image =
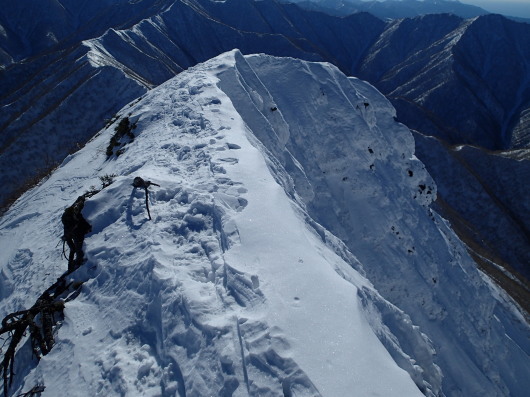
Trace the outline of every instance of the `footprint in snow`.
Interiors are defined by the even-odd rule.
[[[221,100],[219,98],[215,97],[208,97],[210,98],[205,98],[205,101],[204,99],[203,104],[207,106],[210,105],[219,105],[221,104]]]
[[[212,162],[211,169],[211,170],[213,173],[226,174],[226,172],[225,168],[217,164],[213,163]]]
[[[238,159],[230,157],[226,158],[222,158],[218,160],[228,164],[236,164],[240,161]]]
[[[238,196],[238,194],[233,194],[229,189],[223,192],[219,191],[216,196],[219,201],[225,208],[229,208],[238,212],[243,211],[248,204],[248,200],[244,198]]]
[[[239,197],[238,200],[238,204],[239,204],[237,208],[236,207],[236,211],[241,212],[248,204],[248,200],[247,200],[243,198]]]

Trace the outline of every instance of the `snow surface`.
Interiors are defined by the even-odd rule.
[[[409,130],[393,120],[394,110],[385,98],[367,83],[347,78],[332,65],[259,55],[244,57],[234,50],[186,71],[123,108],[119,115],[137,122],[136,139],[124,147],[124,153],[108,160],[105,151],[117,123],[102,131],[78,153],[68,157],[46,182],[24,195],[0,221],[0,316],[32,306],[36,298],[66,270],[59,243],[61,212],[105,175],[116,174],[114,183],[86,201],[83,213],[94,229],[85,239],[86,263],[68,277],[85,282],[79,296],[66,304],[64,320],[56,330],[56,346],[38,362],[32,361],[28,342],[17,354],[15,381],[10,391],[14,396],[40,383],[47,387],[41,396],[108,396],[344,396],[505,395],[523,396],[529,377],[529,329],[514,305],[478,272],[447,224],[428,208],[437,191],[435,185],[413,153],[415,145]],[[147,219],[143,192],[130,186],[136,175],[160,184],[150,188],[151,221]]]
[[[527,354],[529,341],[527,325],[519,325],[520,315],[512,313],[512,303],[492,299],[492,291],[445,220],[426,207],[436,194],[436,187],[420,162],[413,156],[414,146],[409,130],[393,120],[395,110],[373,87],[356,79],[346,77],[332,68],[325,70],[297,60],[287,64],[271,57],[246,57],[247,63],[239,61],[231,76],[222,76],[221,85],[254,133],[283,165],[293,180],[295,190],[307,208],[311,217],[344,242],[360,261],[367,276],[383,296],[408,314],[432,342],[432,347],[409,328],[402,329],[405,319],[376,301],[376,305],[383,313],[385,324],[399,340],[398,347],[389,342],[386,335],[381,337],[402,367],[407,369],[420,387],[449,395],[526,395],[525,380],[529,371]],[[507,339],[516,329],[526,329],[526,336]],[[281,118],[267,109],[271,102],[281,111]],[[498,356],[513,357],[499,363]],[[284,182],[285,190],[289,193],[293,188]]]

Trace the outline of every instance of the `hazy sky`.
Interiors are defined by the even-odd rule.
[[[500,13],[508,15],[522,17],[526,18],[530,18],[530,0],[509,0],[505,1],[501,0],[460,0],[462,3],[476,5],[483,8],[488,11],[496,13]]]

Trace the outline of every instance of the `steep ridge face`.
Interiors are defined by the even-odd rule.
[[[530,146],[529,141],[518,135],[513,135],[514,125],[518,123],[522,113],[527,113],[530,109],[530,55],[528,51],[530,44],[530,24],[514,24],[499,15],[491,15],[474,21],[458,43],[453,52],[460,65],[455,71],[465,86],[478,87],[485,87],[475,92],[476,98],[483,101],[488,113],[493,115],[497,131],[501,131],[500,142],[494,149],[519,148]],[[499,73],[499,71],[509,71],[509,73]],[[472,142],[480,144],[480,139]]]
[[[106,395],[219,396],[332,396],[369,393],[388,396],[524,395],[528,387],[529,327],[512,301],[479,272],[446,222],[429,207],[436,194],[436,186],[414,154],[414,142],[409,129],[394,121],[395,110],[370,84],[346,76],[331,65],[262,55],[245,57],[235,50],[180,74],[118,112],[136,124],[135,139],[109,158],[105,153],[116,123],[103,130],[80,151],[68,157],[46,182],[24,195],[3,217],[0,224],[0,316],[26,308],[67,268],[55,243],[61,234],[60,219],[63,209],[105,175],[116,181],[87,200],[82,214],[93,227],[85,242],[86,262],[67,279],[84,284],[78,297],[66,303],[64,319],[55,330],[55,348],[37,363],[32,360],[28,339],[16,355],[16,377],[9,393],[18,394],[38,384],[46,387],[41,396],[55,396],[67,389],[72,396]],[[152,220],[147,220],[143,191],[131,187],[134,176],[141,176],[161,186],[149,188]]]
[[[239,112],[264,145],[280,160],[293,179],[294,185],[312,217],[341,239],[363,264],[368,277],[383,295],[407,313],[431,339],[437,354],[436,364],[440,366],[444,375],[443,382],[445,395],[505,395],[510,390],[515,394],[524,392],[517,386],[502,385],[491,379],[502,379],[517,383],[517,378],[507,366],[500,372],[508,371],[505,375],[488,373],[497,354],[490,350],[491,338],[504,337],[493,323],[476,326],[499,310],[500,306],[478,303],[490,296],[480,276],[467,271],[474,266],[454,235],[435,214],[427,211],[414,211],[414,207],[428,204],[436,193],[433,182],[413,155],[413,142],[407,132],[391,134],[394,111],[384,98],[374,96],[374,89],[355,80],[332,74],[311,73],[311,68],[302,63],[298,68],[270,58],[250,57],[247,65],[238,65],[229,82],[221,77],[221,87],[231,87],[226,89]],[[295,80],[299,68],[316,77],[301,84],[302,90],[284,89],[287,81]],[[357,134],[359,120],[372,132],[367,140]],[[354,85],[358,92],[371,100],[365,101],[350,94],[346,87]],[[311,98],[318,98],[324,112],[314,112],[314,102],[307,100],[309,91]],[[337,81],[338,91],[330,95],[331,87],[323,85],[329,81]],[[266,110],[273,105],[280,110],[279,114]],[[252,115],[257,111],[263,116],[257,120]],[[398,191],[393,190],[395,186],[389,181],[398,182]],[[388,245],[376,246],[384,240]],[[459,366],[466,361],[466,370]],[[341,102],[333,100],[344,95]],[[382,140],[389,146],[379,146]],[[394,213],[395,204],[401,209]],[[511,327],[511,319],[504,326]],[[248,111],[249,105],[256,108]],[[452,345],[451,349],[440,348]]]
[[[38,384],[45,387],[42,396],[57,396],[67,389],[70,396],[118,395],[207,396],[330,396],[371,393],[388,396],[415,396],[439,394],[442,374],[433,361],[435,353],[426,336],[412,324],[408,315],[381,297],[364,275],[363,266],[342,242],[310,217],[281,161],[256,138],[266,132],[253,130],[237,112],[228,94],[237,70],[255,70],[239,52],[231,52],[180,74],[120,111],[120,118],[128,117],[136,124],[134,141],[123,147],[119,156],[104,154],[114,128],[104,129],[80,151],[69,157],[45,183],[24,195],[2,219],[0,226],[0,255],[1,317],[26,307],[66,268],[55,242],[60,234],[61,212],[86,189],[93,190],[99,176],[112,176],[116,181],[85,201],[83,214],[93,227],[85,242],[86,263],[67,277],[71,282],[85,282],[78,297],[66,303],[63,322],[55,330],[55,347],[38,363],[32,360],[28,339],[15,357],[16,375],[8,395],[16,395]],[[345,76],[328,64],[313,64],[263,57],[266,63],[284,63],[298,78],[289,84],[299,97],[306,83],[317,82],[331,101],[352,111],[350,139],[358,135],[378,153],[396,151],[382,136],[371,138],[377,119],[354,106],[386,101],[363,82],[341,88]],[[282,109],[270,110],[271,98],[263,97],[263,91],[248,91],[252,104],[262,101],[260,110],[248,105],[244,117],[262,121],[264,111],[282,121]],[[157,184],[150,188],[152,221],[147,219],[143,192],[130,186],[134,176],[141,176]],[[418,172],[407,187],[396,186],[396,194],[412,194],[414,182],[429,178],[415,159],[401,159]],[[397,130],[394,143],[411,155],[412,140],[408,131],[384,114]],[[276,129],[270,140],[280,147],[286,143],[288,130]],[[318,96],[312,103],[314,112],[325,114],[327,108]],[[413,201],[416,213],[425,213],[428,199]],[[336,95],[344,90],[348,99]],[[324,134],[322,144],[332,136]]]
[[[462,19],[456,16],[448,15],[429,15],[418,18],[412,19],[402,19],[390,22],[383,33],[379,36],[377,41],[371,46],[369,52],[357,72],[370,81],[378,81],[383,88],[388,89],[405,84],[413,76],[409,75],[405,76],[397,75],[404,65],[410,63],[409,59],[421,51],[432,46],[441,39],[460,27]],[[388,88],[382,84],[391,81],[394,85]]]
[[[458,22],[454,17],[432,16],[421,18],[426,25],[430,22],[436,23],[437,32],[427,35],[433,39],[426,42],[425,29],[400,28],[402,24],[409,25],[407,20],[393,22],[397,27],[392,30],[391,38],[376,45],[375,57],[367,58],[359,71],[359,76],[369,79],[396,105],[400,119],[411,128],[442,138],[450,144],[471,144],[494,150],[513,148],[515,142],[522,147],[528,146],[528,142],[521,142],[520,137],[512,137],[512,131],[522,112],[526,111],[530,102],[528,87],[530,56],[524,49],[530,44],[530,25],[512,22],[498,15],[488,15],[472,20]],[[404,41],[404,37],[427,44],[412,51],[398,51],[399,58],[393,57],[392,62],[386,63],[382,58],[385,53],[378,47],[394,52],[398,44]],[[379,71],[379,77],[373,73],[374,69]]]

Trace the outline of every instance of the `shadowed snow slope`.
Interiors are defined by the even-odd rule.
[[[357,79],[348,79],[332,65],[261,55],[243,57],[236,49],[186,71],[122,109],[119,115],[137,123],[134,141],[123,146],[118,157],[105,155],[117,121],[73,155],[43,184],[22,196],[2,218],[0,228],[0,316],[31,306],[37,297],[67,269],[57,244],[61,231],[60,218],[64,209],[105,175],[116,175],[114,183],[87,200],[83,213],[94,228],[85,241],[86,264],[67,277],[84,283],[80,295],[66,303],[64,319],[56,329],[56,346],[38,363],[31,359],[29,341],[17,352],[15,380],[9,395],[21,393],[40,383],[47,387],[41,396],[97,396],[400,396],[522,396],[529,387],[529,329],[515,305],[479,272],[445,221],[429,208],[437,188],[415,155],[411,131],[393,120],[394,108],[373,87]],[[136,175],[160,185],[150,187],[151,222],[147,217],[143,192],[130,186]]]

